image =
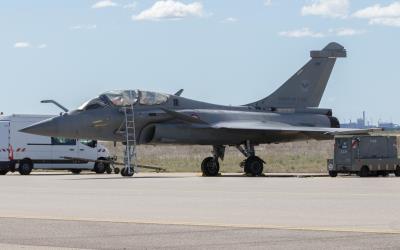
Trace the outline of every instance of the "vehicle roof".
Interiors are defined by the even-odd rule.
[[[343,139],[350,138],[365,138],[378,137],[376,138],[381,137],[389,137],[387,138],[394,137],[399,137],[400,135],[395,135],[391,134],[385,135],[381,135],[377,134],[379,135],[341,135],[335,136],[335,139],[341,139],[345,138]]]

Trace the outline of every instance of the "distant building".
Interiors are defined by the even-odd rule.
[[[372,124],[367,124],[366,119],[366,113],[364,110],[362,118],[358,118],[355,123],[350,120],[348,123],[341,123],[341,127],[344,128],[362,129],[371,128],[382,128],[385,130],[400,130],[400,125],[396,124],[395,124],[392,122],[379,122],[377,126]]]
[[[380,122],[378,125],[378,127],[383,128],[386,130],[399,130],[400,128],[400,126],[397,124],[395,124],[391,122]]]

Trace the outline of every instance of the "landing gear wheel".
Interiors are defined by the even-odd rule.
[[[21,175],[29,175],[31,172],[33,168],[33,164],[28,161],[22,161],[19,165],[18,170]]]
[[[96,162],[93,170],[94,170],[95,173],[100,174],[104,174],[106,170],[106,165],[102,162]]]
[[[218,160],[216,160],[212,157],[208,157],[204,159],[201,165],[201,169],[203,174],[203,176],[218,176],[220,167],[219,164]]]
[[[9,168],[8,167],[0,169],[0,175],[5,175],[9,172]]]
[[[400,177],[400,166],[397,166],[394,173],[396,177]]]
[[[329,171],[329,176],[332,177],[337,177],[338,173],[335,171]]]
[[[73,174],[80,174],[82,170],[80,169],[74,169],[70,170]]]
[[[368,177],[370,175],[370,171],[368,167],[367,166],[363,166],[360,170],[359,172],[359,176],[362,177]]]
[[[114,168],[114,172],[115,174],[119,174],[120,173],[120,169],[118,168]]]
[[[128,169],[128,168],[124,167],[123,169],[122,167],[121,174],[122,176],[127,177],[132,177],[134,173],[134,170],[131,166],[131,169],[130,167],[128,172]]]
[[[255,156],[251,156],[245,160],[244,170],[246,174],[254,176],[261,176],[263,172],[263,166],[264,162],[259,157]]]

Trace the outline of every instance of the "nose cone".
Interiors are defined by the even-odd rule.
[[[57,118],[53,118],[45,120],[27,127],[20,130],[20,132],[28,133],[37,135],[48,136],[59,136],[58,132],[59,130],[59,122],[58,120]]]

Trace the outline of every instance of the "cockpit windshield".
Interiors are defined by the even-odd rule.
[[[126,90],[118,90],[116,91],[112,91],[106,92],[102,94],[98,97],[90,100],[81,105],[77,110],[86,110],[95,109],[107,106],[114,106],[121,107],[133,105],[139,102],[140,105],[158,105],[168,102],[169,95],[153,92],[148,91]]]
[[[107,98],[111,105],[118,106],[127,106],[132,105],[136,103],[138,98],[138,91],[134,90],[120,90],[122,91],[116,90],[118,91],[110,91],[105,93],[101,95]]]
[[[159,105],[164,103],[167,102],[167,101],[169,97],[168,95],[154,92],[144,91],[140,91],[140,96],[139,103],[143,105]]]
[[[86,102],[79,107],[78,110],[86,110],[95,109],[107,106],[118,106],[120,107],[132,105],[136,103],[138,99],[138,92],[134,90],[115,90],[117,91],[112,91],[106,92],[97,97]]]
[[[87,101],[81,105],[78,109],[79,110],[87,110],[100,108],[105,106],[106,104],[99,98],[95,98],[88,101]]]

